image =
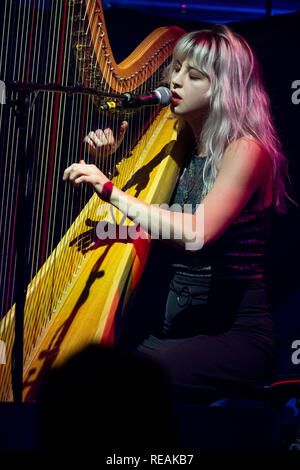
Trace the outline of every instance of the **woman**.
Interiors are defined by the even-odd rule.
[[[276,366],[278,350],[265,290],[264,275],[264,257],[271,212],[285,210],[284,197],[287,197],[284,178],[288,177],[286,161],[272,123],[269,100],[263,86],[258,64],[249,46],[243,38],[225,26],[216,25],[212,29],[188,33],[178,41],[168,73],[169,83],[173,96],[171,110],[181,123],[191,128],[194,139],[172,200],[182,206],[186,203],[194,205],[191,213],[168,211],[147,204],[123,192],[111,184],[106,176],[94,165],[74,164],[65,170],[64,177],[76,185],[90,183],[99,196],[108,201],[147,231],[150,223],[162,238],[162,230],[169,231],[173,249],[165,248],[171,258],[172,273],[166,302],[163,328],[159,336],[150,335],[138,348],[138,353],[152,358],[165,368],[173,386],[175,395],[180,401],[188,391],[189,400],[192,393],[208,390],[210,394],[222,390],[222,384],[251,384],[273,375]],[[114,138],[110,130],[92,132],[84,139],[91,153],[113,150],[119,146],[128,124],[123,122],[118,136]],[[204,207],[203,248],[184,250],[188,242],[195,239],[194,227]],[[183,233],[181,239],[175,239],[179,230]]]

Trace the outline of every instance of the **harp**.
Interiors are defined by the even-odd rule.
[[[128,119],[129,127],[121,147],[113,155],[100,157],[95,163],[120,188],[132,195],[150,203],[169,202],[179,173],[185,136],[179,132],[168,108],[159,109],[155,106],[132,111],[99,112],[99,107],[110,95],[113,101],[116,95],[128,92],[140,94],[156,88],[160,84],[162,70],[169,62],[175,43],[184,31],[176,27],[162,27],[152,32],[125,60],[117,64],[110,45],[101,3],[97,0],[67,0],[45,3],[41,0],[23,3],[5,2],[2,32],[6,45],[1,52],[1,80],[12,80],[27,83],[54,83],[65,86],[77,86],[97,90],[99,95],[73,94],[46,92],[31,93],[26,139],[29,161],[27,185],[30,207],[24,230],[28,244],[26,263],[27,288],[24,314],[23,355],[23,401],[34,401],[43,374],[51,367],[60,363],[91,342],[113,345],[117,338],[116,315],[120,324],[126,316],[126,306],[139,281],[152,243],[147,235],[128,236],[130,225],[134,233],[134,224],[97,197],[88,187],[74,188],[62,182],[63,171],[68,165],[81,159],[92,162],[83,145],[83,137],[92,129],[110,126],[115,132],[121,120]],[[15,152],[18,136],[13,108],[3,104],[1,108],[1,185],[3,191],[0,215],[3,251],[1,257],[1,308],[0,339],[6,354],[5,364],[0,365],[0,400],[5,401],[13,400],[11,369],[15,319],[16,244],[15,219],[18,200],[18,184]],[[99,227],[118,227],[114,238],[99,237]],[[122,227],[128,227],[125,238],[120,235]]]

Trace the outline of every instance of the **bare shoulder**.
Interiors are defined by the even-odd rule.
[[[218,166],[218,171],[227,172],[237,170],[241,173],[250,173],[254,172],[258,175],[261,182],[267,179],[271,172],[271,161],[268,154],[261,143],[254,139],[245,137],[241,137],[228,145]]]

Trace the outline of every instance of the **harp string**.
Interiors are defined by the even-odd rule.
[[[81,120],[81,126],[79,126],[80,120],[78,122],[78,130],[80,137],[80,143],[79,150],[75,148],[71,160],[67,163],[69,165],[77,159],[78,163],[81,159],[85,159],[85,150],[83,146],[83,139],[86,132],[86,128],[90,127],[92,110],[90,99],[84,96],[83,101],[83,110]],[[79,230],[77,225],[74,224],[73,229],[72,239],[76,239],[77,253],[73,250],[72,254],[73,258],[72,263],[73,265],[72,272],[77,269],[80,269],[85,258],[83,254],[83,248],[85,241],[85,237],[80,237],[79,233],[84,232],[87,228],[82,220]],[[88,200],[88,189],[86,185],[80,187],[79,193],[80,207],[84,207]],[[79,17],[84,20],[85,18],[85,10],[83,10],[81,6]],[[84,85],[87,86],[87,77],[84,77]],[[87,36],[87,31],[82,31],[83,36]],[[73,191],[73,196],[76,196],[76,191]],[[71,279],[69,279],[69,284],[71,284]],[[73,16],[74,14],[74,7],[73,9]],[[74,22],[73,18],[72,24]],[[78,233],[77,238],[76,233]]]
[[[67,27],[65,36],[66,40],[66,45],[64,55],[68,56],[67,57],[66,65],[63,70],[62,82],[63,84],[68,83],[69,79],[70,61],[70,39],[71,35],[70,28],[72,27],[72,23],[70,20],[70,9],[68,9]],[[58,158],[56,158],[57,165],[63,161],[62,149],[63,147],[63,133],[61,130],[60,136],[60,140],[58,143]],[[53,272],[54,270],[54,268],[58,270],[57,276],[60,279],[63,277],[67,264],[63,263],[59,263],[59,267],[56,267],[56,263],[53,263]],[[57,172],[57,185],[54,193],[58,196],[58,185],[61,181],[62,173],[64,168],[61,168],[61,163]],[[73,128],[70,125],[70,130],[68,138],[73,141],[73,147],[71,152],[69,152],[69,158],[72,158],[72,155],[74,155],[74,143],[75,139],[73,138],[74,132]],[[63,104],[64,108],[63,109],[62,124],[59,123],[58,129],[62,130],[65,116],[66,97],[63,96],[64,99]],[[58,290],[58,286],[56,283],[56,289],[53,294],[53,300],[55,303],[55,299],[60,299],[62,294],[60,290]],[[68,191],[68,188],[64,187],[64,194],[68,194],[67,208],[70,203],[71,191]],[[52,245],[54,248],[53,235],[53,231],[52,234]],[[63,227],[64,232],[66,231],[67,227]],[[78,126],[80,123],[80,118],[78,118]],[[75,114],[80,117],[81,113]],[[54,305],[50,306],[53,310]],[[56,275],[55,271],[52,276]],[[71,267],[70,265],[69,269],[70,271]]]
[[[29,43],[28,50],[28,57],[26,67],[26,80],[24,76],[24,81],[37,81],[37,72],[38,68],[37,59],[39,55],[40,45],[36,31],[39,31],[43,22],[43,8],[36,8],[36,3],[34,0],[32,11],[31,18],[28,18],[28,27],[25,39],[25,41]],[[30,319],[33,323],[34,313],[34,306],[26,299],[25,309],[33,312],[32,316],[28,315],[25,315],[24,320],[24,358],[25,362],[28,353],[29,345],[28,331],[29,331]],[[27,126],[28,131],[27,138],[27,148],[33,140],[34,131],[36,124],[36,114],[35,109],[33,106],[30,110]],[[30,227],[29,240],[29,253],[31,246],[32,240],[37,241],[36,235],[34,232],[36,228],[36,224]],[[35,159],[33,159],[31,171],[32,175],[36,174],[36,164]],[[32,177],[33,190],[41,184]],[[33,266],[33,261],[31,265],[28,282],[31,279]],[[33,194],[32,200],[34,205],[35,198]],[[31,104],[34,99],[31,95]]]
[[[43,262],[47,252],[49,244],[48,232],[45,237],[45,229],[49,224],[49,207],[47,207],[47,200],[50,189],[47,180],[51,187],[51,177],[49,177],[49,164],[51,165],[51,161],[49,162],[49,153],[51,155],[51,147],[53,140],[53,134],[51,138],[52,124],[51,119],[56,97],[47,95],[42,97],[43,107],[41,125],[49,132],[45,132],[42,146],[41,171],[42,177],[36,195],[38,214],[44,214],[43,219],[44,225],[40,217],[36,218],[36,230],[32,235],[32,239],[37,241],[37,255],[31,278],[35,275],[39,267]],[[35,346],[39,333],[42,312],[45,310],[45,301],[41,290],[37,289],[38,294],[35,299],[32,295],[28,304],[28,314],[25,316],[30,320],[30,324],[26,330],[28,333],[28,349]],[[47,70],[48,60],[46,63],[45,71],[42,77],[42,82],[47,82],[56,76],[57,64],[53,59],[54,49],[54,43],[48,42],[47,57],[51,57],[49,70]],[[56,28],[50,31],[55,39],[60,26],[60,19],[57,7],[53,17],[53,11],[51,8],[50,25],[54,24]],[[38,57],[35,70],[33,69],[34,73],[33,80],[38,82],[38,72],[40,68],[39,57]],[[51,304],[51,297],[46,307],[46,310]],[[38,122],[34,124],[38,128]],[[47,142],[46,138],[47,134],[49,138]],[[40,273],[43,274],[43,266]],[[27,350],[28,356],[30,351]]]
[[[69,284],[71,282],[72,274],[74,271],[74,267],[76,264],[76,259],[74,259],[74,252],[72,252],[72,256],[68,259],[66,250],[65,254],[66,262],[60,262],[58,267],[56,267],[56,262],[52,262],[52,275],[53,279],[59,280],[65,277],[65,272],[69,272],[68,273]],[[52,301],[51,307],[49,310],[49,315],[48,319],[50,319],[53,312],[55,312],[54,306],[57,301],[60,301],[63,292],[62,287],[60,282],[53,282],[51,286],[55,286],[51,297]],[[80,124],[80,120],[84,117],[85,112],[85,108],[82,104],[82,96],[77,101],[77,106],[78,112],[76,112],[76,116],[78,116],[77,123],[77,128]],[[72,158],[77,150],[75,140],[73,137],[74,136],[74,132],[72,128],[70,128],[69,139],[69,144],[70,142],[71,138],[73,142],[71,151],[69,153],[68,158]],[[70,202],[74,200],[72,196],[72,192],[70,188],[64,187],[64,194],[67,194],[67,198]],[[70,226],[71,220],[72,211],[70,211],[67,218],[67,222],[64,228],[68,225]],[[60,168],[59,180],[61,179],[63,168]],[[60,150],[62,148],[61,142],[57,145]],[[68,30],[66,35],[67,39],[70,36]],[[62,162],[64,158],[59,158],[58,161]],[[59,129],[64,127],[62,126],[58,126]],[[69,68],[67,63],[67,70]],[[68,202],[66,203],[67,207],[68,207]],[[68,20],[68,26],[70,23]],[[61,140],[62,138],[62,132],[61,134]],[[67,46],[65,47],[70,50]],[[57,273],[55,271],[57,268]]]
[[[29,359],[31,365],[32,352],[53,314],[57,305],[78,273],[95,241],[95,225],[109,207],[99,199],[96,205],[94,196],[83,216],[77,217],[81,209],[92,194],[92,189],[85,184],[76,189],[61,182],[63,170],[70,164],[83,158],[88,163],[94,162],[81,141],[90,129],[111,127],[115,136],[123,119],[128,120],[129,126],[119,150],[109,156],[101,156],[94,161],[107,176],[112,177],[118,161],[123,170],[113,180],[121,189],[141,166],[141,157],[151,136],[143,131],[154,121],[155,113],[147,107],[123,116],[100,112],[95,108],[95,99],[80,95],[67,96],[50,93],[39,93],[32,97],[27,137],[28,146],[32,145],[35,158],[32,163],[33,183],[32,205],[33,215],[29,238],[29,273],[30,283],[27,294],[24,328],[24,359]],[[79,4],[72,1],[50,2],[32,0],[30,6],[5,4],[6,19],[5,24],[10,43],[19,51],[19,57],[10,54],[9,60],[5,61],[5,47],[0,51],[1,70],[9,69],[9,77],[4,78],[42,83],[54,82],[74,86],[80,81],[86,86],[109,92],[125,92],[124,80],[136,94],[143,94],[157,87],[160,69],[157,56],[152,60],[144,61],[144,68],[138,74],[116,82],[116,76],[105,56],[106,38],[97,26],[98,16],[96,12],[99,2],[89,1]],[[11,218],[5,227],[4,238],[8,246],[6,263],[0,263],[7,295],[2,303],[1,316],[6,316],[0,327],[2,333],[13,318],[13,311],[6,315],[12,303],[15,277],[14,234],[14,214],[13,207],[16,197],[13,185],[16,175],[15,148],[10,148],[17,139],[17,131],[12,111],[4,110],[8,138],[1,145],[7,155],[12,154],[2,165],[5,171],[6,194],[11,194],[1,205],[1,225]],[[5,397],[10,389],[8,366],[3,377],[6,385],[1,388],[1,396]],[[80,68],[74,67],[73,49],[77,42],[77,59],[82,59]],[[160,59],[168,56],[170,45],[161,48]],[[77,24],[78,33],[75,42],[76,15],[83,21]],[[12,345],[13,335],[6,338],[6,344]],[[13,42],[10,28],[16,32]],[[132,155],[133,142],[136,148]],[[68,230],[68,237],[63,236]]]
[[[53,170],[54,180],[53,178],[52,193],[50,199],[52,205],[50,212],[51,218],[49,223],[47,232],[49,235],[49,248],[47,252],[54,252],[54,260],[51,266],[51,273],[49,281],[52,291],[50,294],[50,304],[48,315],[43,318],[43,327],[51,317],[52,313],[55,312],[55,303],[61,301],[61,286],[58,290],[58,284],[63,277],[66,269],[70,269],[67,263],[56,263],[56,252],[57,248],[55,242],[54,236],[55,230],[55,222],[58,216],[58,208],[59,188],[61,177],[63,157],[62,153],[63,143],[63,136],[64,122],[66,115],[66,101],[67,99],[65,95],[59,95],[59,107],[57,119],[57,135],[55,145],[55,152]],[[60,84],[64,85],[68,83],[70,66],[69,42],[70,32],[69,11],[65,1],[64,9],[63,26],[58,34],[62,46],[59,55],[59,62],[62,57],[66,58],[63,69],[61,67],[61,76],[57,79]],[[73,136],[70,128],[69,139]]]
[[[16,151],[17,145],[12,150],[10,159],[5,160],[4,164],[5,166],[4,175],[9,174],[9,178],[4,180],[7,181],[7,187],[4,188],[4,192],[7,202],[6,208],[5,231],[8,236],[7,239],[7,243],[2,245],[8,248],[8,256],[5,263],[5,271],[8,272],[8,280],[5,275],[4,283],[7,287],[7,293],[6,304],[8,307],[11,291],[13,296],[15,282],[16,264],[16,259],[14,256],[14,231],[16,214],[16,210],[12,211],[13,206],[18,189],[14,192],[13,183],[16,172]],[[13,139],[14,144],[18,139],[18,132],[17,132],[14,120],[10,119],[9,122],[6,140],[7,143],[6,147],[7,153],[9,148],[9,144]],[[11,351],[14,339],[14,334],[5,338],[7,351]],[[8,389],[8,381],[7,379],[11,372],[9,367],[4,368],[4,381],[7,385],[6,390]],[[17,57],[16,57],[11,66],[13,77],[15,76],[17,67]],[[1,328],[1,336],[9,326],[10,319],[5,317],[4,325],[4,329]],[[5,65],[2,69],[4,72],[4,78],[6,78],[6,64],[8,61],[8,56],[7,53],[4,61]],[[9,27],[11,23],[12,9],[11,7],[8,16],[8,22],[4,21]],[[26,12],[23,17],[21,32],[23,33],[26,16]],[[20,57],[22,58],[23,54],[22,43],[21,41],[20,48]],[[21,70],[21,64],[25,62],[19,59],[19,70]],[[19,42],[19,32],[16,38],[17,45]],[[12,113],[10,109],[9,116],[12,119]],[[16,16],[13,16],[14,24],[16,20]],[[19,13],[18,21],[20,21],[20,15]],[[13,218],[9,217],[13,213]],[[29,14],[29,10],[27,10],[27,14]],[[8,198],[10,194],[12,198]],[[9,239],[12,243],[8,243]],[[2,56],[0,61],[3,61]],[[5,14],[7,11],[5,7]],[[10,57],[9,58],[9,62],[11,62]],[[2,221],[2,228],[3,226],[3,219]]]
[[[3,238],[2,246],[7,248],[2,250],[0,271],[1,279],[4,279],[4,285],[8,283],[6,294],[2,296],[1,305],[1,310],[0,314],[2,319],[3,314],[9,309],[9,303],[11,284],[7,279],[8,273],[14,271],[15,266],[12,266],[12,259],[10,255],[10,250],[12,251],[13,243],[8,243],[12,238],[11,230],[12,226],[8,213],[12,214],[13,194],[11,191],[13,189],[11,183],[15,169],[13,165],[14,155],[12,147],[12,157],[10,161],[7,159],[3,160],[4,167],[2,171],[3,177],[3,193],[8,196],[1,198],[1,210],[0,214],[1,226],[3,230],[2,234]],[[2,39],[1,43],[4,44],[4,39],[7,35],[11,24],[12,14],[12,4],[5,2],[4,6],[4,10],[2,35]],[[3,75],[1,78],[5,78],[8,59],[8,48],[2,47],[0,53],[1,67]],[[7,135],[3,135],[1,140],[2,144],[3,155],[7,154],[11,139],[9,139],[10,133],[8,129]],[[1,122],[6,122],[6,116],[4,113],[4,106],[0,106],[0,114]],[[10,109],[8,120],[10,124],[12,111]],[[5,317],[4,322],[4,328],[6,328],[7,319]],[[3,134],[4,134],[4,126],[1,125]],[[8,224],[4,224],[4,220],[8,220]],[[4,288],[0,291],[5,292]]]
[[[65,96],[59,103],[58,113],[57,120],[58,118],[57,132],[55,144],[55,150],[56,152],[54,160],[54,176],[56,173],[56,168],[57,162],[61,161],[60,154],[62,133],[59,134],[60,126],[59,118],[62,122],[64,115],[60,113],[64,113],[65,101]],[[55,217],[55,207],[51,203],[50,210],[50,215],[52,215],[52,219],[48,220],[48,228],[51,229],[47,231],[52,235],[50,240],[47,239],[47,253],[53,249],[53,239],[54,229],[50,226],[52,226],[52,222]],[[39,309],[35,310],[40,312],[38,320],[40,320],[40,316],[44,308],[42,308],[45,303],[45,297],[48,298],[48,292],[44,291],[43,299],[39,299]],[[55,292],[52,292],[52,295],[49,297],[51,302],[47,302],[49,306],[48,319],[51,314],[53,308],[53,304],[55,296]],[[57,268],[55,262],[52,265],[52,278],[59,276],[56,271]],[[55,187],[57,186],[58,178],[56,177],[52,186],[52,191],[55,195],[56,192]],[[52,74],[57,77],[57,62],[55,62]],[[54,23],[58,25],[58,28],[55,34],[59,37],[59,29],[60,25],[56,17]],[[36,328],[34,340],[35,342],[37,334],[37,328]],[[62,74],[62,84],[64,81],[64,77]],[[54,196],[50,201],[55,201]],[[50,286],[56,285],[49,282]],[[47,318],[46,315],[44,319],[44,324]],[[40,322],[35,323],[38,325]],[[53,56],[52,50],[51,55]],[[61,269],[62,264],[59,268]],[[68,34],[65,36],[68,37]],[[53,106],[53,99],[52,104]]]
[[[74,158],[78,151],[76,147],[76,140],[72,135],[81,135],[84,123],[83,121],[85,114],[85,100],[82,99],[82,96],[77,96],[72,102],[72,107],[69,138],[68,147],[67,167],[74,162]],[[65,185],[63,190],[64,196],[64,211],[65,221],[62,225],[61,235],[60,238],[62,238],[63,234],[71,224],[73,210],[74,192],[71,188]],[[73,27],[72,17],[74,14],[74,7],[72,12],[71,7],[69,9],[68,23],[70,30],[68,32],[69,42],[68,50],[71,54],[71,42]],[[74,267],[74,260],[71,260],[68,271],[68,282],[71,282],[71,278]],[[67,252],[61,264],[61,277],[63,277],[66,267],[64,269]],[[75,73],[73,80],[73,87],[76,83],[78,77]],[[64,168],[61,168],[61,178]],[[69,57],[68,69],[70,62],[70,54]],[[73,122],[73,117],[75,118]]]
[[[88,45],[89,54],[88,60],[86,66],[85,78],[85,82],[86,86],[90,86],[93,88],[97,88],[96,75],[95,77],[96,68],[92,69],[88,66],[96,62],[95,55],[95,48],[94,48],[90,36],[90,41]],[[87,98],[87,115],[85,131],[81,133],[81,150],[83,146],[83,153],[84,159],[88,163],[91,161],[86,150],[83,145],[83,139],[89,130],[90,131],[92,128],[92,124],[93,106],[91,98]],[[82,4],[81,7],[80,16],[84,25],[86,25],[84,33],[85,37],[88,37],[89,30],[88,32],[89,25],[87,19],[87,10]],[[88,197],[87,185],[83,185],[80,189],[82,196],[83,194],[82,202],[82,206],[87,203]],[[79,242],[78,252],[81,257],[84,250],[84,245],[85,241],[83,237]],[[92,220],[95,220],[95,210],[90,216]],[[89,239],[88,243],[93,243],[92,234]],[[97,26],[93,22],[92,26],[92,30]],[[79,161],[81,158],[80,154]],[[88,7],[90,6],[88,3]],[[81,259],[80,264],[81,266]]]

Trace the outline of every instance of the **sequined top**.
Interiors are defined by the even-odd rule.
[[[248,209],[251,203],[251,199],[246,206],[225,232],[213,243],[204,247],[198,251],[172,250],[171,265],[176,271],[194,275],[209,276],[219,279],[248,279],[263,278],[266,246],[269,234],[271,218],[271,207],[261,210]],[[183,169],[171,202],[179,204],[182,209],[184,204],[191,204],[193,213],[202,199],[203,185],[203,171],[206,158],[192,155],[188,163]]]

